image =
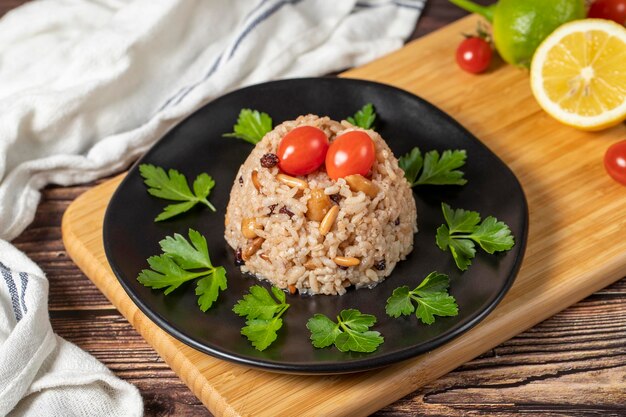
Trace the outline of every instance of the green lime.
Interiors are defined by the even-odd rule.
[[[534,53],[541,42],[557,28],[563,24],[573,20],[585,18],[586,12],[584,0],[501,0],[497,3],[490,6],[482,6],[468,0],[449,0],[454,4],[468,11],[480,14],[492,22],[494,43],[498,52],[505,61],[516,66],[529,67]]]

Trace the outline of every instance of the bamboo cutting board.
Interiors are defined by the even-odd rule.
[[[446,345],[414,359],[379,370],[343,376],[301,376],[273,374],[228,363],[199,352],[179,342],[152,323],[133,303],[123,290],[107,264],[102,245],[102,225],[105,208],[122,175],[86,192],[68,208],[63,220],[63,237],[68,252],[75,262],[216,416],[353,416],[366,415],[400,398],[596,291],[626,275],[626,188],[612,181],[604,171],[602,161],[606,148],[616,141],[626,139],[626,126],[622,125],[600,133],[583,133],[559,124],[542,112],[532,97],[527,72],[500,64],[488,74],[475,76],[460,71],[454,61],[454,52],[462,33],[473,31],[478,17],[470,16],[428,36],[411,43],[401,50],[366,66],[347,72],[343,76],[383,82],[411,91],[436,105],[462,123],[508,164],[518,177],[526,193],[530,211],[530,228],[526,256],[515,284],[499,306],[479,325]]]

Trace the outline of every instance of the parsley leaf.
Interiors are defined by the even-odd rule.
[[[514,245],[514,239],[508,226],[494,217],[489,215],[481,224],[480,214],[476,212],[460,209],[453,210],[449,205],[442,203],[442,209],[447,225],[442,225],[437,229],[436,242],[440,249],[445,250],[449,249],[452,254],[458,268],[463,271],[468,269],[476,252],[475,243],[478,243],[481,248],[490,254],[500,251],[510,250]]]
[[[167,237],[159,242],[163,254],[151,257],[147,260],[151,269],[145,269],[140,272],[137,278],[139,282],[145,286],[157,289],[166,288],[163,294],[167,295],[173,291],[185,282],[199,278],[195,292],[199,296],[198,304],[203,312],[207,311],[217,299],[220,291],[227,289],[226,271],[224,267],[214,267],[211,262],[205,237],[193,229],[189,229],[189,241],[179,234]]]
[[[457,169],[464,165],[467,157],[466,150],[446,150],[440,155],[438,151],[434,150],[427,152],[423,157],[419,148],[415,147],[408,153],[399,158],[399,165],[405,172],[405,177],[413,187],[419,185],[463,185],[467,183],[467,180],[463,178],[464,173]],[[418,176],[421,170],[421,175]]]
[[[167,173],[163,168],[148,164],[141,164],[139,168],[141,176],[144,178],[144,182],[148,188],[148,193],[159,198],[176,201],[182,201],[182,203],[168,205],[154,220],[156,222],[168,219],[189,210],[198,203],[202,203],[215,213],[215,207],[209,202],[207,198],[215,184],[215,182],[211,176],[205,173],[200,174],[195,180],[193,184],[193,193],[188,184],[185,176],[175,169],[170,169]]]
[[[226,271],[224,267],[219,267],[214,270],[212,275],[208,275],[198,280],[196,289],[195,290],[195,294],[199,296],[198,300],[198,304],[203,312],[207,311],[217,299],[220,290],[225,290],[227,286]]]
[[[450,206],[446,204],[442,204],[442,211],[451,233],[464,232],[472,232],[480,222],[480,213],[461,209],[452,210]]]
[[[429,184],[438,185],[445,185],[449,184],[456,185],[463,185],[468,182],[463,178],[464,172],[456,170],[465,164],[467,155],[465,150],[444,150],[440,157],[438,151],[434,150],[425,154],[424,159],[423,170],[417,181],[417,185]]]
[[[359,111],[357,111],[353,117],[348,117],[346,120],[353,125],[365,129],[371,129],[376,118],[376,114],[373,106],[370,102],[362,107]]]
[[[282,327],[283,323],[282,318],[276,318],[272,320],[254,319],[246,320],[246,326],[242,328],[241,333],[243,335],[248,339],[257,350],[262,351],[271,345],[277,338],[277,331]]]
[[[411,298],[411,294],[408,286],[404,286],[396,288],[393,292],[391,296],[387,300],[386,309],[386,313],[390,316],[396,318],[402,315],[409,315],[415,311]]]
[[[369,353],[375,351],[379,345],[383,343],[384,339],[379,332],[368,329],[376,323],[376,317],[368,314],[363,314],[359,311],[354,309],[341,310],[337,318],[337,324],[323,314],[316,314],[308,320],[306,327],[311,331],[311,340],[314,347],[319,348],[327,347],[333,344],[342,352],[352,351]]]
[[[511,249],[514,244],[514,239],[507,225],[499,221],[494,216],[489,216],[483,221],[477,229],[473,231],[471,238],[479,244],[483,250],[490,254],[499,251],[503,251]]]
[[[281,317],[290,306],[286,301],[285,293],[278,288],[272,287],[273,298],[267,289],[256,284],[249,289],[249,294],[247,294],[233,307],[233,311],[240,316],[246,316],[246,326],[242,328],[241,334],[247,337],[252,343],[257,350],[262,351],[271,345],[277,338],[277,332],[282,326],[283,322]]]
[[[278,304],[272,297],[266,288],[256,285],[249,288],[249,294],[244,295],[243,299],[238,301],[238,303],[233,307],[233,311],[240,316],[244,316],[250,319],[254,319],[259,318],[269,320],[282,309],[285,302],[285,297],[283,292],[279,289],[272,287],[272,291],[278,300]]]
[[[458,239],[453,238],[447,226],[443,225],[437,229],[436,242],[440,249],[445,250],[449,248],[457,267],[462,271],[467,270],[471,264],[471,259],[475,258],[475,247],[474,242],[468,239]]]
[[[311,331],[311,338],[313,346],[317,348],[324,348],[332,345],[335,341],[338,335],[342,333],[338,325],[323,314],[317,314],[308,320],[306,327]]]
[[[432,324],[435,320],[434,316],[454,316],[458,315],[458,307],[454,298],[446,293],[437,293],[424,297],[419,298],[418,305],[416,312],[416,316],[421,319],[424,324]]]
[[[405,172],[405,176],[408,181],[412,187],[416,185],[416,181],[419,173],[423,166],[423,158],[420,150],[418,147],[414,147],[410,152],[399,158],[398,162],[401,169]]]
[[[233,128],[234,132],[222,135],[225,137],[232,137],[242,139],[254,145],[256,145],[266,134],[272,130],[273,126],[273,122],[270,116],[266,113],[250,109],[242,109],[239,114],[237,121]]]
[[[458,308],[455,298],[448,294],[449,280],[447,275],[435,272],[431,272],[414,290],[409,290],[409,286],[403,286],[395,289],[387,301],[386,307],[386,311],[389,316],[396,318],[402,315],[409,315],[414,312],[420,321],[426,324],[432,324],[435,320],[435,316],[454,316],[458,315]],[[417,307],[413,304],[417,302]]]

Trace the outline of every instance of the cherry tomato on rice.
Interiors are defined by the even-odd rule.
[[[326,170],[330,178],[334,180],[350,175],[359,174],[365,176],[371,168],[375,160],[375,149],[374,144],[370,137],[364,132],[360,131],[351,131],[336,138],[331,144],[326,155]]]
[[[492,56],[492,50],[490,44],[484,39],[480,37],[467,37],[458,47],[456,53],[456,60],[459,67],[468,72],[477,74],[485,71],[489,67]]]
[[[325,133],[321,130],[315,127],[309,126],[301,126],[292,130],[285,135],[278,146],[277,154],[279,159],[279,167],[283,172],[293,175],[305,175],[315,171],[323,164],[329,145],[328,139]]]
[[[591,5],[588,14],[588,18],[598,18],[612,20],[622,25],[626,25],[626,0],[596,0]]]
[[[610,146],[605,153],[604,162],[605,169],[613,179],[626,186],[626,141],[621,141]]]

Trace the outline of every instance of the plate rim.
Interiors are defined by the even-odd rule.
[[[478,146],[483,148],[499,161],[514,179],[522,200],[522,236],[516,236],[516,246],[520,245],[519,250],[503,286],[492,301],[475,316],[462,326],[446,332],[431,341],[408,347],[380,356],[366,356],[345,362],[335,362],[315,364],[300,364],[235,355],[206,345],[187,335],[168,322],[166,318],[149,308],[125,281],[124,275],[117,264],[111,261],[111,239],[107,239],[111,214],[111,205],[131,177],[127,174],[116,188],[109,201],[104,215],[102,237],[106,259],[117,280],[132,301],[153,323],[180,342],[215,358],[242,365],[277,373],[309,375],[327,375],[353,373],[372,370],[414,358],[443,345],[467,332],[481,322],[498,306],[513,284],[522,265],[527,245],[529,226],[529,212],[527,199],[523,188],[518,178],[508,165],[494,152],[455,119],[435,105],[415,94],[389,84],[361,79],[337,77],[304,77],[270,81],[251,85],[228,92],[204,104],[176,123],[128,168],[128,174],[135,170],[155,149],[181,125],[206,107],[226,97],[261,87],[297,82],[337,82],[373,86],[377,88],[389,89],[410,99],[419,101],[462,132]]]

